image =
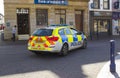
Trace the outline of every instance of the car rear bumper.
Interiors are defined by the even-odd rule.
[[[32,48],[28,47],[29,52],[30,51],[34,51],[43,52],[47,52],[56,53],[60,52],[60,50],[54,49],[47,49],[49,48],[45,49],[41,49],[37,48],[39,49],[35,48]]]
[[[37,47],[33,47],[30,45],[28,45],[28,50],[33,51],[41,51],[46,52],[57,53],[61,51],[62,45],[63,44],[57,43],[55,44],[57,45],[52,45],[48,47],[41,48]]]

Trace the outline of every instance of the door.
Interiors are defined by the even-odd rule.
[[[83,11],[79,10],[76,10],[75,13],[75,23],[77,30],[82,31],[83,31]]]
[[[24,9],[19,8],[21,9],[17,9],[17,19],[18,31],[18,35],[19,35],[29,34],[29,9],[23,8]]]

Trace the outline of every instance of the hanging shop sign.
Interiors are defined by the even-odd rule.
[[[34,3],[37,4],[48,4],[61,5],[68,5],[68,0],[34,0]]]

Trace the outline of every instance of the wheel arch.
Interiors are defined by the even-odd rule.
[[[68,48],[69,51],[69,44],[66,42],[64,42],[62,46],[66,44],[67,44]],[[62,49],[62,48],[61,47],[61,49]]]

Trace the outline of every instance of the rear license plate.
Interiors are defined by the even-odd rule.
[[[45,48],[32,48],[35,50],[45,50]]]

